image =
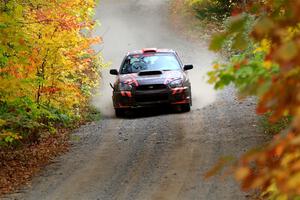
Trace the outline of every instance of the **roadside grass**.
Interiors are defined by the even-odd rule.
[[[96,107],[91,105],[91,106],[88,107],[87,110],[85,117],[84,117],[86,122],[91,122],[100,121],[101,119],[101,113]]]

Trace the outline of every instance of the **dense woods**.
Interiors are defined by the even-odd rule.
[[[92,49],[91,45],[101,42],[101,38],[92,37],[91,32],[96,23],[92,19],[94,12],[94,8],[96,4],[94,0],[76,0],[72,1],[64,0],[5,0],[0,2],[0,127],[0,146],[11,146],[21,142],[36,141],[44,133],[55,133],[57,128],[67,126],[72,122],[81,120],[87,109],[92,90],[99,82],[99,67],[103,64],[100,55]]]
[[[204,16],[210,13],[222,20],[226,30],[217,34],[212,38],[211,49],[217,51],[224,49],[232,53],[227,63],[217,63],[213,66],[214,70],[209,73],[210,83],[214,84],[216,89],[221,89],[231,84],[235,85],[241,97],[252,96],[254,95],[258,97],[257,113],[268,117],[270,125],[284,122],[277,134],[269,144],[261,148],[248,152],[237,161],[233,163],[235,167],[235,176],[244,190],[257,189],[261,192],[259,198],[266,199],[300,199],[300,193],[300,79],[300,22],[300,1],[283,0],[279,1],[268,0],[256,1],[229,1],[225,2],[216,0],[208,1],[189,1],[196,10],[198,16]],[[208,175],[214,174],[215,170],[227,163],[226,159],[220,162]],[[223,9],[222,2],[228,9]]]

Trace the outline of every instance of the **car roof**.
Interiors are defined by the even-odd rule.
[[[144,49],[133,51],[128,52],[127,55],[127,56],[132,55],[142,54],[149,53],[177,53],[174,50],[170,49],[166,49],[150,48],[144,48]]]

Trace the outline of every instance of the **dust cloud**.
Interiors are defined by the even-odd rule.
[[[191,82],[192,88],[192,95],[193,103],[192,110],[196,109],[200,109],[213,103],[216,99],[217,93],[214,89],[213,86],[207,83],[208,77],[207,78],[207,73],[209,70],[209,68],[203,69],[196,68],[188,74]]]
[[[194,64],[194,69],[188,72],[192,85],[193,105],[192,109],[199,109],[213,103],[216,98],[216,93],[213,89],[207,82],[207,78],[206,74],[216,57],[214,53],[208,51],[207,46],[204,42],[200,41],[196,43],[189,41],[182,37],[171,28],[168,16],[168,5],[162,6],[162,1],[138,1],[133,4],[124,3],[120,1],[108,0],[102,0],[100,4],[100,8],[95,17],[101,21],[101,27],[97,28],[94,34],[98,36],[102,36],[104,43],[95,49],[102,52],[105,60],[112,63],[111,68],[119,69],[120,64],[125,54],[129,51],[152,47],[161,48],[168,48],[177,51],[184,64]],[[109,75],[109,69],[102,69],[102,78],[100,88],[97,89],[96,94],[92,101],[93,105],[101,111],[103,116],[113,116],[114,112],[112,102],[112,90],[108,84],[114,82],[115,76]]]
[[[94,97],[92,100],[92,105],[98,109],[101,112],[102,116],[109,117],[115,116],[114,115],[114,111],[112,101],[112,89],[109,84],[109,83],[113,83],[115,79],[114,80],[115,77],[109,74],[109,69],[104,69],[106,70],[102,70],[101,75],[101,80],[99,88],[96,89]]]

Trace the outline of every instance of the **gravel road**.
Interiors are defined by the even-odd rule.
[[[233,200],[246,199],[246,194],[240,192],[237,184],[230,177],[224,180],[219,177],[215,177],[209,180],[204,180],[203,175],[221,156],[230,155],[239,155],[254,146],[263,142],[265,138],[258,126],[257,118],[254,111],[255,105],[251,99],[243,102],[237,101],[231,88],[217,94],[210,86],[206,84],[204,75],[217,56],[207,50],[206,42],[191,42],[179,35],[173,30],[168,17],[169,2],[165,0],[102,0],[95,17],[101,21],[102,26],[96,30],[95,34],[103,36],[104,44],[96,48],[103,50],[103,54],[106,60],[112,63],[112,68],[118,68],[119,64],[128,50],[140,49],[146,47],[172,48],[180,54],[186,64],[194,63],[195,69],[190,74],[193,89],[194,105],[191,112],[182,114],[173,113],[166,109],[139,110],[135,117],[124,119],[114,118],[111,100],[111,90],[107,84],[115,78],[108,75],[108,69],[103,70],[103,83],[99,89],[100,94],[95,96],[93,103],[103,112],[103,120],[86,125],[76,130],[72,137],[72,147],[70,152],[60,157],[33,180],[31,187],[27,187],[3,199],[58,200],[64,199],[119,200],[210,200]]]

